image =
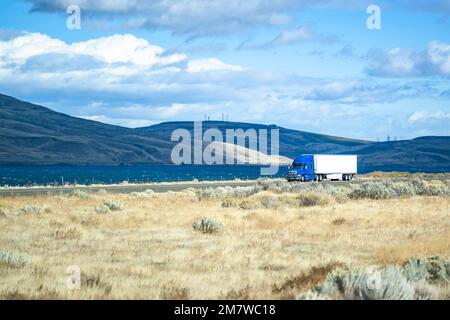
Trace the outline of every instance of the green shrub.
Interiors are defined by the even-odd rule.
[[[202,218],[194,222],[192,226],[195,231],[199,231],[203,233],[215,233],[223,229],[225,225],[221,222],[217,220],[205,217]]]
[[[4,208],[0,207],[0,218],[2,218],[6,217],[6,210]]]

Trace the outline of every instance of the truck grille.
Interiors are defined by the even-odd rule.
[[[297,172],[295,171],[289,171],[287,175],[289,177],[293,178],[297,177]]]

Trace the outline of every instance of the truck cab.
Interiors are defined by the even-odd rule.
[[[314,159],[313,155],[301,155],[303,156],[296,157],[293,162],[291,166],[288,167],[288,171],[285,178],[289,181],[307,181],[316,179],[314,168]]]

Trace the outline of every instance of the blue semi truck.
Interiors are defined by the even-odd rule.
[[[329,180],[339,180],[348,181],[354,178],[357,173],[357,155],[340,155],[318,154],[306,154],[295,158],[291,166],[290,165],[285,177],[288,181],[320,181],[328,179]]]

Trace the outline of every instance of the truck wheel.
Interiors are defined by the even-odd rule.
[[[305,176],[303,175],[301,175],[300,181],[303,182],[305,181]]]

